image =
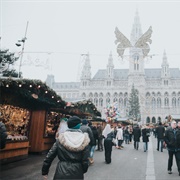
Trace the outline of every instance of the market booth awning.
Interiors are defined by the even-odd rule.
[[[32,109],[45,109],[54,107],[59,108],[63,108],[66,106],[66,102],[62,100],[62,98],[58,95],[57,95],[55,91],[49,88],[46,84],[39,80],[22,79],[8,78],[1,78],[0,81],[0,96],[1,96],[0,100],[0,104],[9,104],[14,105],[25,108]]]
[[[78,115],[82,117],[90,116],[94,118],[95,117],[101,116],[101,113],[100,113],[92,102],[88,100],[84,100],[75,102],[67,102],[63,100],[60,96],[56,94],[56,92],[40,80],[23,79],[13,78],[1,78],[0,81],[0,104],[9,104],[18,106],[23,108],[27,108],[31,110],[46,109],[55,110],[53,111],[61,112],[65,114],[74,115]]]
[[[80,114],[84,114],[84,116],[86,116],[92,119],[94,119],[101,116],[101,114],[97,109],[95,105],[89,100],[81,100],[83,101],[72,102],[68,102],[66,105],[66,110],[71,113]]]
[[[122,124],[125,125],[132,125],[132,121],[130,120],[128,119],[130,118],[124,117],[120,118],[119,119],[118,117],[117,122]]]

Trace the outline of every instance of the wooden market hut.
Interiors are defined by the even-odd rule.
[[[39,80],[35,80],[10,78],[0,78],[0,120],[4,122],[6,126],[8,134],[7,143],[5,149],[0,150],[0,159],[2,163],[9,162],[27,157],[29,152],[32,153],[40,153],[49,150],[55,140],[55,132],[54,128],[58,125],[58,120],[65,116],[69,116],[76,115],[82,118],[91,119],[102,115],[97,110],[94,104],[90,101],[80,101],[73,103],[68,103],[62,100],[62,98],[56,94],[54,90],[50,89],[47,85]]]
[[[40,152],[49,149],[54,141],[52,137],[47,135],[46,128],[48,116],[48,112],[50,112],[50,108],[56,107],[64,109],[66,102],[44,83],[39,80],[20,79],[14,78],[0,78],[0,120],[4,122],[6,126],[8,135],[7,140],[6,148],[1,150],[0,151],[0,158],[1,162],[6,162],[13,161],[17,159],[21,159],[27,156],[29,152]]]

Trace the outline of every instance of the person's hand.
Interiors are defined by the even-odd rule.
[[[43,180],[47,180],[48,178],[48,176],[47,175],[43,175]]]

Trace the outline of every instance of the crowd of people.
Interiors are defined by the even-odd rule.
[[[180,177],[180,120],[177,124],[176,121],[171,121],[168,127],[165,127],[160,121],[157,127],[151,128],[145,125],[140,126],[137,124],[133,126],[122,126],[120,123],[115,126],[107,123],[104,128],[100,122],[95,125],[93,125],[91,121],[87,121],[86,119],[81,120],[78,116],[73,116],[68,119],[65,118],[61,120],[59,127],[56,134],[56,141],[53,146],[48,153],[43,163],[42,172],[44,179],[47,179],[48,172],[52,162],[57,155],[59,159],[54,177],[54,179],[84,179],[84,173],[87,173],[88,167],[94,163],[94,150],[102,152],[104,151],[105,163],[110,164],[112,160],[111,159],[112,149],[113,145],[116,149],[123,150],[124,147],[122,143],[129,144],[135,143],[133,145],[135,150],[139,150],[139,143],[142,138],[144,152],[148,152],[148,144],[150,135],[153,133],[154,137],[157,138],[157,151],[162,152],[165,147],[168,151],[168,167],[167,169],[169,174],[172,174],[173,156],[174,154],[176,161],[177,167]]]
[[[156,139],[157,137],[157,151],[162,152],[166,148],[168,151],[168,164],[167,169],[169,174],[172,174],[173,156],[175,156],[176,163],[178,171],[180,177],[180,121],[177,122],[173,120],[169,123],[169,126],[164,126],[160,121],[157,127],[151,128],[145,125],[140,126],[137,124],[133,126],[122,126],[119,122],[116,127],[112,124],[106,124],[104,128],[101,123],[93,125],[91,121],[87,121],[86,119],[81,120],[78,116],[73,116],[68,119],[66,118],[62,118],[56,133],[56,141],[52,147],[49,151],[44,160],[42,168],[42,174],[44,179],[47,179],[50,166],[55,157],[58,156],[59,160],[54,176],[54,180],[59,179],[84,179],[84,173],[88,172],[88,167],[94,163],[94,150],[104,152],[105,159],[105,163],[110,164],[112,160],[111,159],[112,148],[113,146],[121,151],[124,148],[123,143],[128,144],[132,144],[132,140],[134,143],[133,145],[135,150],[139,150],[139,145],[140,139],[142,139],[144,152],[148,152],[148,144],[150,135],[153,134]],[[4,124],[0,121],[0,149],[4,149],[6,145],[6,136],[7,138],[6,128]]]
[[[73,116],[68,119],[66,118],[62,118],[56,133],[56,141],[52,147],[49,151],[44,160],[42,168],[42,174],[44,179],[47,179],[50,166],[55,157],[58,156],[59,160],[54,176],[54,180],[59,179],[84,179],[84,173],[88,172],[88,167],[94,163],[94,150],[104,152],[105,159],[105,163],[110,164],[112,160],[111,161],[112,148],[113,146],[121,151],[124,148],[123,143],[128,144],[132,144],[132,140],[134,143],[133,145],[135,150],[139,150],[139,145],[140,139],[142,139],[144,152],[148,152],[148,144],[150,135],[153,134],[156,139],[157,137],[157,151],[162,152],[166,148],[168,151],[168,164],[167,169],[169,174],[172,174],[173,156],[175,156],[176,163],[178,171],[180,177],[180,121],[177,122],[173,120],[169,123],[169,126],[164,126],[160,121],[157,127],[151,128],[145,125],[140,126],[137,124],[133,126],[122,126],[120,123],[115,126],[107,123],[104,128],[100,122],[95,125],[93,125],[91,121],[87,121],[86,119],[81,120],[78,116]],[[7,134],[5,125],[0,121],[0,149],[4,149],[6,145],[6,140]]]

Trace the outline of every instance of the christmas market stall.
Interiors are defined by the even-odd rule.
[[[1,162],[6,162],[13,161],[17,159],[21,159],[28,156],[28,152],[41,152],[47,150],[51,147],[55,140],[53,135],[53,128],[57,122],[61,117],[66,116],[60,112],[58,118],[55,113],[51,112],[50,108],[59,108],[63,110],[66,105],[66,102],[44,83],[39,80],[20,79],[10,78],[0,78],[0,120],[6,125],[8,135],[5,149],[0,150],[0,158]]]
[[[101,119],[101,114],[97,109],[95,105],[89,100],[78,100],[80,101],[72,102],[68,102],[66,105],[65,110],[68,111],[69,114],[77,115],[78,116],[82,119],[86,119],[90,121],[95,125],[100,122],[101,123],[106,121]]]
[[[67,103],[66,108],[66,110],[70,113],[74,113],[78,115],[78,113],[81,118],[87,118],[85,119],[91,120],[93,119],[101,116],[101,114],[97,109],[95,105],[89,100],[81,100],[83,101],[71,102]]]

